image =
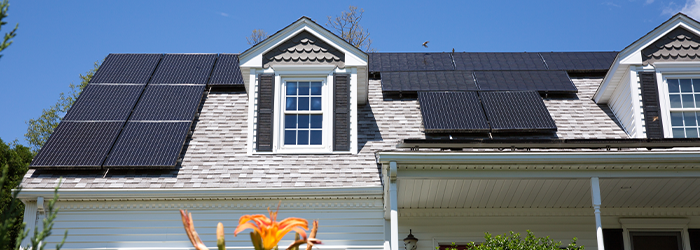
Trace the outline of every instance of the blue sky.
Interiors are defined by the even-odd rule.
[[[262,29],[272,34],[305,14],[324,26],[329,15],[338,15],[350,5],[355,5],[366,10],[361,24],[369,30],[375,48],[380,52],[397,52],[458,51],[491,52],[552,51],[605,51],[620,50],[680,11],[700,20],[700,0],[679,1],[645,0],[574,1],[568,0],[538,1],[271,1],[77,1],[10,0],[9,23],[0,30],[2,35],[18,22],[19,26],[14,43],[4,51],[0,63],[0,138],[7,142],[18,138],[24,145],[25,121],[38,117],[43,109],[55,104],[61,92],[68,92],[70,82],[79,82],[78,76],[91,69],[94,62],[101,60],[110,53],[239,53],[249,48],[245,38],[254,29]],[[429,49],[420,45],[429,40]]]

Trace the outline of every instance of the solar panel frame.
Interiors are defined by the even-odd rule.
[[[111,85],[91,84],[86,87],[72,106],[68,111],[62,120],[69,121],[93,121],[126,120],[137,102],[145,86],[144,84],[122,85]]]
[[[145,90],[141,98],[136,106],[132,115],[129,121],[171,121],[175,120],[192,121],[200,105],[205,88],[205,85],[148,85]]]
[[[123,131],[116,142],[110,154],[107,158],[103,166],[115,169],[139,169],[143,168],[154,169],[171,169],[175,168],[182,149],[185,143],[192,121],[174,122],[143,122],[129,121],[125,126]]]
[[[244,85],[244,80],[240,69],[239,62],[239,54],[220,54],[217,59],[210,79],[208,85]]]
[[[34,168],[73,169],[101,169],[101,166],[111,147],[115,141],[125,121],[107,122],[78,122],[62,121],[53,132],[50,137],[33,160],[30,166]]]
[[[368,65],[369,72],[385,72],[392,71],[396,72],[401,71],[439,71],[454,70],[452,59],[449,53],[370,53]]]
[[[104,83],[119,83],[142,84],[146,84],[156,68],[162,57],[162,54],[109,54],[91,79],[89,84]]]
[[[491,127],[492,132],[551,132],[557,130],[556,124],[549,112],[540,95],[534,91],[481,91],[479,93],[485,113]]]
[[[567,71],[512,71],[475,71],[474,74],[478,88],[483,91],[536,91],[544,93],[576,93],[579,91],[569,77]]]
[[[406,92],[429,91],[461,91],[478,90],[471,71],[416,71],[412,72],[382,72],[381,77],[382,91],[387,92]]]
[[[213,69],[217,54],[165,54],[161,62],[153,75],[152,79],[149,84],[207,84],[208,80]]]
[[[418,99],[422,116],[423,127],[426,133],[446,133],[457,132],[461,133],[478,132],[485,133],[491,131],[481,105],[476,91],[456,91],[454,92],[418,92]]]
[[[608,71],[618,53],[614,51],[609,52],[539,52],[550,70],[559,70],[587,72],[588,71]]]
[[[472,71],[485,70],[547,70],[547,67],[538,53],[524,52],[504,52],[500,53],[482,52],[458,52],[454,54],[455,70],[468,70]]]

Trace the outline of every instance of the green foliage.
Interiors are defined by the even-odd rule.
[[[41,243],[51,235],[54,222],[58,212],[58,208],[55,208],[55,202],[59,199],[58,190],[61,184],[60,179],[57,186],[54,190],[54,197],[49,201],[48,206],[45,217],[42,221],[43,227],[40,232],[36,227],[33,235],[30,239],[29,244],[23,249],[43,250],[45,245]],[[56,250],[60,250],[63,245],[64,244],[68,234],[68,230],[66,230],[63,237],[61,242],[56,245]],[[24,237],[20,238],[17,238],[17,242],[21,242]],[[29,232],[25,232],[25,236]],[[15,250],[19,250],[19,248],[15,248]]]
[[[16,24],[15,28],[10,32],[5,34],[1,44],[0,42],[0,52],[1,52],[10,45],[11,45],[13,41],[9,40],[16,36],[16,31],[18,28],[18,24]],[[1,29],[3,25],[7,24],[8,23],[2,20],[7,17],[7,13],[9,9],[9,4],[8,0],[3,0],[0,4],[0,29]],[[1,53],[0,55],[0,59],[2,57]]]
[[[487,232],[485,235],[485,241],[479,244],[471,242],[467,245],[467,249],[472,250],[558,250],[562,249],[573,250],[584,250],[584,246],[576,246],[577,237],[574,237],[569,245],[564,248],[559,248],[562,244],[560,241],[556,242],[548,237],[537,238],[531,231],[527,230],[527,236],[523,239],[519,233],[510,232],[506,234],[493,236]],[[452,245],[444,250],[458,250],[454,242]]]
[[[84,75],[80,74],[81,81],[79,85],[74,85],[72,82],[69,86],[71,90],[67,94],[61,93],[59,99],[56,104],[52,106],[48,109],[44,109],[40,117],[35,119],[31,119],[27,121],[28,127],[25,138],[36,153],[40,149],[60,122],[63,117],[78,97],[82,91],[87,85],[99,67],[99,62],[94,62],[94,68],[90,70]]]
[[[24,205],[13,197],[12,189],[18,187],[24,175],[28,169],[28,164],[32,161],[33,154],[30,149],[17,143],[16,141],[9,144],[4,143],[0,138],[0,165],[3,169],[3,174],[0,180],[0,210],[3,214],[2,223],[0,230],[0,246],[9,245],[7,239],[15,239],[22,230],[22,220],[24,209]]]

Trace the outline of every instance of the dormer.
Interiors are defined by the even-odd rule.
[[[354,154],[358,153],[357,136],[357,107],[367,103],[368,79],[367,71],[368,55],[316,23],[307,17],[302,18],[245,51],[240,56],[240,65],[249,99],[249,110],[248,154]]]
[[[700,23],[679,12],[662,24],[621,51],[616,58],[601,85],[594,96],[594,100],[600,104],[607,104],[630,137],[655,139],[668,138],[699,138],[700,112]]]

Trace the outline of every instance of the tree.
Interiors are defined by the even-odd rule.
[[[16,24],[15,28],[10,32],[5,34],[2,43],[0,43],[0,52],[1,52],[10,45],[11,45],[13,41],[9,40],[16,36],[16,31],[18,28],[18,24]],[[7,12],[9,9],[9,4],[8,0],[5,0],[0,3],[0,29],[1,29],[3,25],[7,24],[7,22],[3,21],[4,18],[8,16]],[[2,57],[1,53],[0,55],[0,59]]]
[[[362,20],[364,9],[358,9],[358,7],[350,5],[348,12],[344,11],[338,16],[334,17],[328,16],[328,21],[325,25],[333,30],[343,39],[357,48],[367,52],[372,52],[376,51],[371,45],[372,41],[369,37],[370,33],[360,25],[360,21]]]
[[[22,233],[22,221],[24,209],[24,204],[13,198],[12,189],[18,187],[21,181],[28,169],[28,164],[32,161],[33,154],[29,148],[18,144],[16,141],[8,145],[0,139],[0,165],[3,169],[0,179],[0,210],[3,214],[2,223],[0,230],[0,246],[7,245],[9,239],[15,239]]]
[[[52,106],[48,109],[44,109],[40,117],[35,119],[31,119],[25,123],[28,123],[28,128],[25,138],[34,151],[37,152],[47,140],[51,134],[58,125],[65,114],[69,109],[92,78],[99,67],[99,62],[94,62],[94,68],[90,70],[84,75],[80,75],[81,81],[79,85],[69,84],[70,92],[67,94],[61,93],[59,99],[56,104]]]
[[[260,30],[256,29],[255,28],[252,32],[251,36],[247,37],[246,38],[248,44],[252,46],[256,45],[257,44],[265,39],[270,36],[263,30],[261,28]]]

